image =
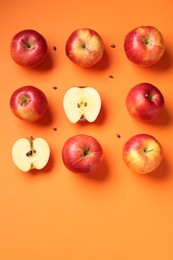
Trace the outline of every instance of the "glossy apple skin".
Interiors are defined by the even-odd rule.
[[[135,172],[141,174],[146,174],[153,171],[157,168],[158,168],[163,159],[163,153],[162,148],[160,144],[153,136],[146,134],[138,134],[133,136],[124,144],[123,149],[122,156],[125,163],[129,168],[130,169]]]
[[[85,68],[89,68],[95,65],[102,58],[104,51],[104,44],[103,40],[99,34],[95,31],[89,28],[82,28],[74,31],[69,37],[66,43],[65,49],[67,57],[73,62],[78,65]]]
[[[165,50],[165,46],[163,37],[160,31],[156,28],[152,26],[140,26],[130,31],[126,36],[124,42],[124,48],[127,58],[131,61],[143,67],[148,67],[153,65],[157,63],[163,55]]]
[[[83,134],[79,134],[68,139],[65,143],[62,150],[62,158],[65,166],[71,171],[75,173],[84,174],[90,174],[98,170],[98,169],[101,165],[103,158],[103,150],[101,145],[100,144],[94,137]]]
[[[48,103],[46,95],[39,89],[33,86],[24,86],[15,90],[12,94],[10,100],[10,107],[14,115],[19,118],[30,122],[34,122],[37,121],[42,118],[46,111],[48,107]]]
[[[158,88],[153,85],[149,83],[140,83],[135,86],[131,89],[127,95],[126,100],[126,107],[130,115],[134,118],[143,122],[151,122],[155,120],[160,114],[162,111],[164,107],[164,102],[165,104],[164,98],[161,92]]]
[[[28,30],[23,30],[19,32],[12,38],[11,43],[10,50],[12,59],[19,65],[29,68],[34,68],[41,64],[45,59],[48,53],[48,48],[46,40],[40,33],[36,31],[31,29],[26,29]]]

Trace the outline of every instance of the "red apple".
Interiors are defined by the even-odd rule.
[[[164,106],[164,98],[162,94],[158,88],[153,85],[149,83],[140,83],[132,88],[127,95],[126,100],[126,106],[128,111],[131,116],[138,120],[140,120],[144,122],[150,122],[155,120],[159,115],[162,111]]]
[[[123,149],[122,156],[125,163],[131,170],[137,173],[144,174],[154,171],[160,164],[162,162],[163,156],[162,148],[160,144],[153,136],[146,134],[138,134],[133,136],[127,141],[123,147]]]
[[[43,62],[47,55],[48,51],[47,43],[44,37],[38,32],[34,30],[30,29],[26,29],[19,32],[12,38],[10,49],[12,59],[18,64],[25,67],[30,68],[34,68],[41,64]]]
[[[66,44],[65,48],[67,57],[73,62],[78,65],[82,67],[87,68],[94,66],[102,57],[104,52],[104,44],[102,39],[100,35],[95,31],[89,28],[82,28],[74,31],[69,37],[66,43]]]
[[[12,111],[15,116],[21,119],[33,122],[37,121],[42,118],[46,111],[48,106],[48,102],[45,94],[39,89],[33,86],[24,86],[15,90],[12,94],[10,100],[10,106]]]
[[[152,26],[140,26],[130,31],[126,36],[124,42],[124,48],[127,58],[131,61],[141,66],[146,67],[153,65],[159,61],[163,54],[165,50],[165,46],[163,37],[160,31],[156,28]]]
[[[96,171],[100,166],[102,162],[103,158],[103,150],[100,144],[94,137],[83,134],[79,134],[68,139],[65,143],[62,150],[62,158],[65,166],[71,171],[77,173],[86,174],[90,174]]]

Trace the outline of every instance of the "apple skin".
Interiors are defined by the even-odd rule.
[[[151,122],[155,120],[160,114],[163,110],[165,101],[163,96],[159,89],[153,85],[149,83],[140,83],[135,86],[131,89],[127,95],[125,103],[126,103],[126,107],[130,115],[134,118],[143,122]]]
[[[30,29],[26,29],[19,32],[12,38],[10,48],[11,56],[14,61],[19,65],[23,66],[27,68],[34,68],[41,64],[45,59],[48,53],[48,48],[46,40],[40,33],[34,30]]]
[[[69,138],[64,144],[62,151],[62,156],[63,162],[67,169],[75,173],[84,174],[91,174],[98,170],[98,169],[101,165],[103,158],[103,151],[102,147],[98,141],[93,137],[88,135],[83,134],[79,134]]]
[[[146,134],[138,134],[133,136],[124,144],[123,149],[122,156],[125,163],[128,167],[128,168],[137,173],[142,174],[146,174],[153,171],[157,168],[158,168],[163,159],[163,153],[162,148],[159,142],[153,136]]]
[[[47,98],[43,91],[33,86],[24,86],[15,90],[12,94],[10,100],[10,106],[11,110],[15,116],[19,118],[30,122],[34,122],[37,121],[42,118],[45,113],[46,112],[48,107],[48,103]]]
[[[102,58],[104,51],[104,44],[103,40],[99,34],[94,30],[89,28],[82,28],[74,31],[69,37],[66,43],[65,49],[67,57],[73,62],[78,65],[84,68],[89,68],[95,65]]]
[[[143,67],[149,67],[157,63],[163,55],[165,50],[165,46],[163,37],[160,31],[156,28],[152,26],[140,26],[130,31],[126,36],[124,40],[124,47],[125,53],[128,59],[134,63],[135,63]]]

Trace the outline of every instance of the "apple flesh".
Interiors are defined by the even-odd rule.
[[[163,37],[160,31],[156,28],[152,26],[140,26],[130,31],[126,36],[124,42],[124,47],[125,53],[128,59],[133,62],[143,67],[147,67],[151,66],[155,64],[160,60],[163,55],[165,50],[165,46]]]
[[[19,118],[30,122],[34,122],[37,121],[42,118],[45,113],[46,112],[48,107],[48,103],[47,98],[43,91],[33,86],[24,86],[15,90],[12,94],[10,100],[10,106],[11,110],[15,116]]]
[[[39,170],[45,167],[48,162],[50,155],[50,149],[48,144],[44,139],[39,137],[35,138],[31,137],[29,138],[21,138],[17,140],[14,144],[12,148],[12,157],[13,161],[17,168],[24,172],[27,172],[32,169],[37,169]]]
[[[66,92],[63,99],[63,106],[65,113],[67,117],[71,123],[76,123],[79,121],[83,121],[94,122],[98,116],[101,108],[101,98],[98,92],[95,88],[91,87],[70,87]]]
[[[164,98],[161,92],[158,88],[153,85],[149,83],[140,83],[132,88],[127,95],[126,100],[126,107],[130,115],[134,118],[143,122],[151,122],[155,120],[160,114],[162,111],[164,107]]]
[[[122,156],[125,163],[128,167],[128,168],[137,173],[142,174],[146,174],[153,171],[158,168],[161,163],[163,159],[163,155],[162,148],[160,144],[153,136],[146,134],[138,134],[133,136],[124,144],[123,149]]]
[[[99,62],[103,55],[104,51],[104,44],[103,40],[99,34],[95,31],[93,29],[87,28],[82,28],[74,31],[69,37],[66,43],[65,49],[67,57],[73,62],[78,65],[85,68],[89,68],[93,66],[97,63]]]
[[[26,29],[19,32],[12,38],[10,47],[10,51],[12,59],[19,65],[29,68],[34,68],[41,64],[45,59],[48,53],[48,49],[46,39],[38,32],[34,30],[30,29]]]
[[[93,173],[98,170],[101,165],[103,158],[103,150],[101,145],[100,144],[94,137],[82,134],[79,134],[68,139],[65,143],[62,150],[62,156],[63,162],[67,169],[75,173],[85,174],[89,174]]]

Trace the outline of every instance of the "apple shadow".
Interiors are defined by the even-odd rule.
[[[104,181],[108,178],[109,174],[109,169],[105,159],[103,159],[102,163],[99,169],[95,172],[91,174],[81,174],[82,177],[95,181]]]
[[[100,125],[104,124],[104,123],[106,119],[106,112],[103,100],[102,103],[102,104],[99,115],[98,116],[94,123],[98,125]]]
[[[37,124],[44,126],[49,125],[52,123],[53,117],[49,106],[47,110],[41,119],[37,121]]]
[[[171,123],[172,119],[171,115],[166,108],[165,108],[158,117],[153,123],[154,125],[163,126],[167,125]]]
[[[38,176],[47,174],[51,173],[51,171],[53,167],[54,163],[54,159],[52,154],[51,152],[49,160],[45,167],[44,168],[39,170],[40,169],[32,169],[28,172],[30,176]]]
[[[163,159],[163,160],[158,168],[154,170],[154,171],[147,174],[146,175],[147,178],[151,179],[160,180],[167,179],[169,176],[170,171],[169,166],[165,159]]]
[[[38,66],[35,68],[35,71],[47,71],[52,69],[53,65],[53,60],[51,55],[49,51],[48,54],[44,61]]]
[[[165,70],[169,69],[172,65],[172,58],[168,49],[166,48],[164,53],[160,60],[155,64],[153,66],[149,67],[151,71],[152,70]]]
[[[99,62],[92,67],[92,70],[96,71],[107,69],[105,68],[109,67],[110,63],[110,60],[107,50],[105,49],[102,57]]]

